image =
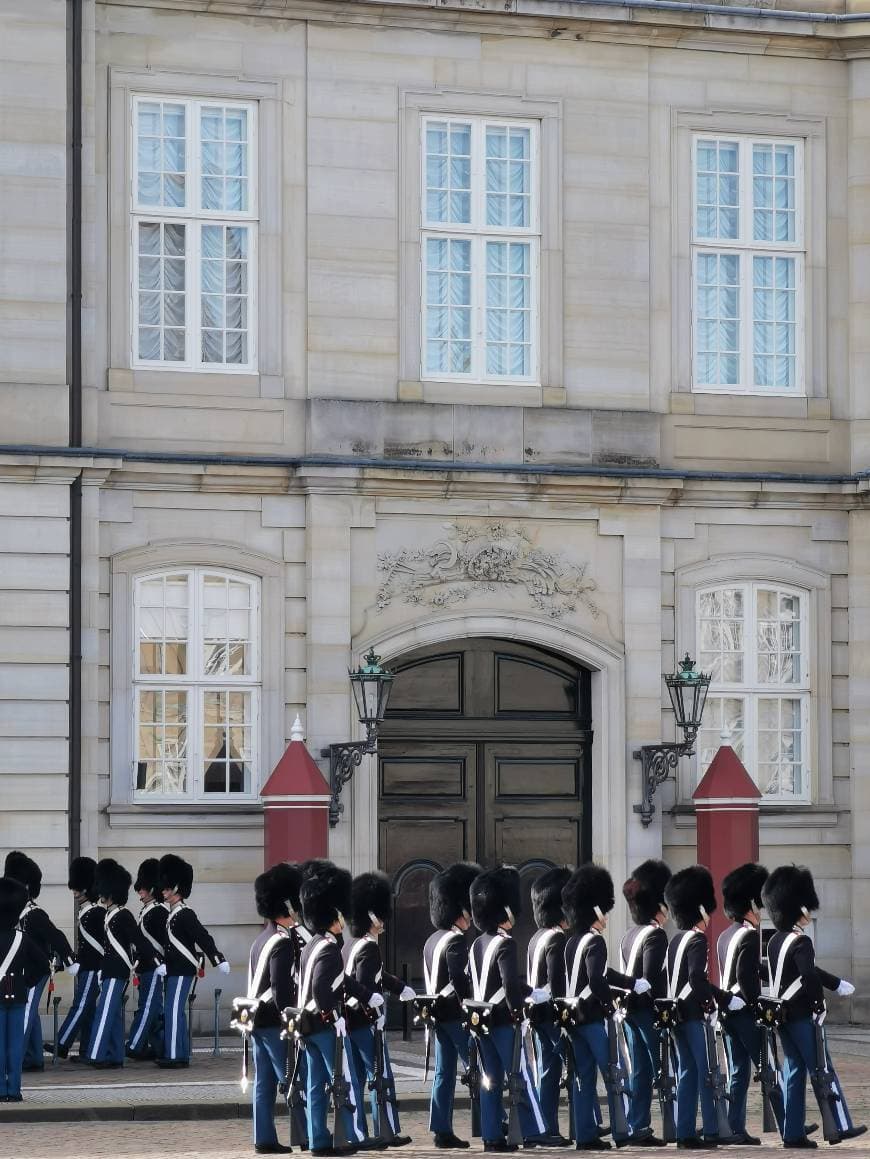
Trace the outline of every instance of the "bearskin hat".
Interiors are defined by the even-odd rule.
[[[352,877],[348,871],[332,865],[308,876],[303,880],[300,893],[304,924],[316,933],[325,933],[338,918],[339,914],[346,915],[351,911]]]
[[[515,920],[519,918],[521,910],[521,894],[519,873],[516,868],[509,866],[501,866],[476,875],[470,887],[470,898],[474,924],[482,932],[493,934],[500,924],[508,920],[508,908]]]
[[[717,909],[717,902],[712,877],[708,869],[704,866],[694,865],[678,872],[671,877],[665,889],[665,901],[678,928],[684,930],[690,929],[702,918],[701,907],[710,915]]]
[[[736,868],[723,879],[721,886],[724,912],[733,921],[740,922],[753,906],[760,908],[762,890],[769,873],[763,865],[749,862]]]
[[[179,893],[182,898],[189,897],[193,882],[193,869],[191,865],[180,857],[174,854],[165,854],[159,860],[159,884],[160,890],[168,890]]]
[[[161,900],[159,891],[160,887],[160,861],[156,858],[148,858],[142,861],[138,869],[134,885],[134,891],[148,890],[157,900]]]
[[[101,859],[97,865],[95,874],[94,885],[98,897],[104,898],[120,906],[125,905],[128,899],[132,878],[129,872],[115,860],[111,858]]]
[[[96,862],[91,857],[81,856],[72,860],[69,867],[68,888],[73,891],[83,894],[91,901],[95,901],[97,896],[94,890],[94,882],[96,867]]]
[[[546,871],[535,880],[531,888],[531,900],[534,919],[537,927],[542,929],[555,926],[564,919],[562,903],[562,890],[570,878],[573,870],[566,866],[557,866]]]
[[[768,877],[762,889],[762,901],[774,926],[778,931],[787,932],[795,925],[805,909],[811,912],[818,909],[820,904],[810,870],[804,866],[789,865],[776,868]]]
[[[390,914],[392,899],[392,887],[386,875],[379,872],[372,872],[359,875],[353,880],[351,907],[349,918],[350,932],[355,937],[362,937],[368,932],[373,924],[372,915],[385,924]]]
[[[303,879],[315,874],[335,868],[334,862],[325,858],[314,858],[302,862],[299,867]]]
[[[469,893],[471,883],[483,870],[477,863],[457,862],[432,878],[429,888],[430,921],[436,929],[449,930],[465,912],[470,918],[471,908]]]
[[[588,862],[574,871],[562,889],[562,903],[564,914],[572,930],[586,930],[599,918],[598,910],[605,914],[612,909],[615,903],[615,896],[613,883],[610,873],[603,867]]]
[[[39,896],[42,879],[42,872],[37,863],[24,853],[20,851],[11,851],[7,856],[5,861],[4,876],[16,880],[26,887],[30,899],[34,900]]]
[[[13,930],[18,923],[21,913],[28,901],[28,894],[26,886],[19,881],[9,877],[2,877],[0,881],[0,930]]]
[[[623,896],[628,904],[632,919],[638,925],[646,925],[653,921],[659,910],[664,904],[664,890],[671,876],[671,870],[663,860],[650,859],[637,866],[623,886]]]
[[[285,862],[276,864],[256,878],[254,888],[257,911],[263,918],[271,920],[294,916],[299,910],[299,890],[301,882],[301,874],[297,866]]]

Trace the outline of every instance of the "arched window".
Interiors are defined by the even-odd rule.
[[[699,776],[703,774],[721,743],[720,734],[727,729],[732,745],[768,802],[803,803],[811,798],[810,741],[809,735],[811,684],[809,613],[809,592],[774,583],[742,582],[698,590],[696,607],[699,666],[713,677],[697,746]]]
[[[258,789],[258,730],[260,693],[259,580],[213,567],[179,568],[137,576],[134,586],[133,679],[133,793],[136,800],[212,801],[253,796]]]

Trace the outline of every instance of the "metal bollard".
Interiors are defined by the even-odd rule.
[[[402,1038],[405,1043],[411,1040],[410,1018],[410,1011],[411,1003],[407,1002],[402,1002]],[[409,970],[407,962],[402,964],[402,979],[405,986],[408,985]]]
[[[222,992],[222,988],[216,988],[214,992],[214,1036],[213,1057],[220,1057],[220,1038],[219,1015],[219,1005]]]
[[[53,1017],[53,1040],[52,1066],[57,1066],[58,1061],[59,1035],[59,1006],[62,999],[58,996],[52,997]]]

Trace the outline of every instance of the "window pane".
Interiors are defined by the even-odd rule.
[[[778,390],[794,390],[797,380],[795,259],[769,256],[753,256],[753,352],[754,386]]]
[[[143,206],[184,207],[186,198],[186,110],[183,104],[160,101],[148,101],[138,103],[136,131],[137,189],[138,204]]]
[[[696,154],[696,236],[700,238],[737,240],[739,236],[739,203],[740,189],[739,166],[739,148],[737,142],[711,139],[697,141]]]
[[[202,209],[224,212],[247,212],[249,208],[248,127],[248,109],[228,106],[204,106],[200,109],[201,167],[200,201]]]
[[[426,264],[424,302],[426,321],[426,372],[461,374],[471,374],[471,242],[465,239],[447,238],[427,238],[425,253]]]
[[[188,750],[187,713],[187,691],[175,689],[139,690],[138,697],[138,730],[136,742],[136,791],[151,794],[184,794],[187,789]]]
[[[200,316],[201,334],[201,358],[203,362],[230,365],[246,365],[249,360],[249,226],[202,225],[201,239],[202,243]]]
[[[699,612],[698,629],[700,646],[699,665],[702,670],[711,674],[712,685],[742,683],[744,676],[744,602],[742,589],[724,589],[702,593],[699,599]]]
[[[146,361],[176,362],[185,360],[184,328],[186,315],[185,254],[186,226],[176,223],[139,222],[136,233],[138,249],[137,320],[137,358]]]
[[[760,684],[798,684],[802,682],[803,667],[801,652],[800,597],[780,592],[774,589],[760,589],[757,594],[757,678]]]
[[[795,145],[764,143],[754,143],[753,148],[753,239],[768,243],[796,241],[796,202]]]
[[[745,738],[745,698],[720,696],[711,693],[706,702],[702,727],[698,735],[697,747],[699,775],[703,775],[721,745],[726,743],[730,745],[740,759],[744,760]],[[723,733],[729,734],[727,741],[722,739]]]
[[[203,624],[203,671],[207,677],[217,677],[251,675],[251,653],[250,586],[222,576],[205,575],[202,586]]]
[[[763,698],[758,700],[758,740],[757,751],[759,788],[765,796],[783,798],[804,796],[806,789],[803,759],[802,702],[800,698]]]
[[[740,333],[739,302],[740,270],[740,255],[709,253],[698,253],[696,264],[695,325],[695,381],[700,385],[714,386],[737,385],[739,381]]]
[[[464,122],[444,122],[429,122],[426,126],[426,174],[425,219],[429,222],[471,223],[471,124]]]
[[[188,589],[186,577],[169,575],[137,583],[137,594],[139,601],[137,617],[139,672],[144,675],[185,675],[187,668],[187,648],[189,613],[188,604]]]
[[[531,160],[531,131],[528,127],[487,125],[485,132],[486,225],[516,228],[528,228],[531,224],[531,193],[532,183]]]
[[[250,692],[206,691],[203,698],[203,785],[205,793],[245,793],[250,791],[252,780],[252,697]]]
[[[486,247],[486,370],[488,374],[528,378],[531,374],[531,248],[528,243],[506,242],[487,242]]]

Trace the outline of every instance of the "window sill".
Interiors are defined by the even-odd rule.
[[[844,811],[832,805],[798,803],[791,805],[775,804],[761,805],[759,811],[759,821],[761,829],[773,827],[824,828],[835,827],[839,822]],[[696,824],[696,813],[693,805],[685,803],[666,810],[664,815],[670,818],[677,829],[685,829],[694,828]]]
[[[246,371],[198,371],[168,366],[160,369],[134,368],[109,368],[107,374],[107,390],[127,393],[203,395],[205,399],[223,395],[234,398],[284,398],[284,376],[268,375]]]
[[[110,828],[187,828],[201,825],[204,820],[224,818],[235,828],[261,828],[263,823],[263,807],[260,801],[245,800],[240,802],[202,803],[113,804],[106,808]]]
[[[695,390],[672,392],[670,396],[670,413],[675,414],[692,414],[710,416],[739,417],[774,417],[816,420],[828,420],[831,416],[830,399],[790,395],[756,394],[731,394],[724,392]]]
[[[472,405],[540,407],[547,406],[565,406],[567,399],[564,389],[546,387],[539,384],[505,383],[474,383],[462,381],[400,380],[398,384],[398,401]]]

